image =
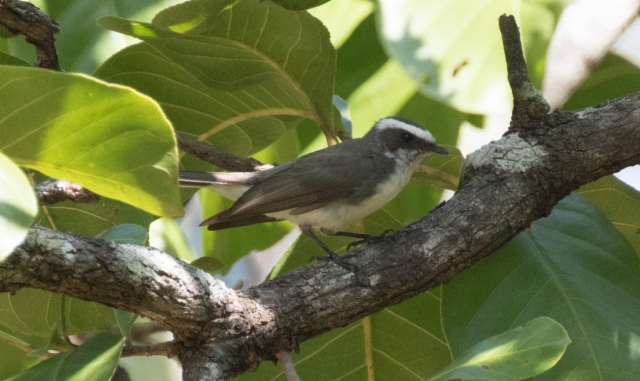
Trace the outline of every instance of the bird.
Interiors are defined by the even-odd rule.
[[[259,172],[200,172],[180,171],[180,186],[196,188],[205,187],[235,202],[231,207],[203,221],[199,226],[205,226],[212,231],[274,221],[287,220],[300,226],[301,231],[315,241],[329,255],[315,258],[322,260],[330,260],[347,269],[354,268],[334,252],[314,233],[314,229],[325,235],[336,235],[357,238],[366,241],[373,236],[342,231],[351,223],[361,219],[376,211],[398,195],[408,182],[413,172],[428,154],[449,154],[446,149],[437,145],[432,134],[416,122],[402,117],[387,117],[376,121],[371,129],[361,138],[351,139],[308,154],[286,163]]]

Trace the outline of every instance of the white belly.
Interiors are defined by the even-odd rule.
[[[409,180],[414,169],[415,168],[411,167],[403,171],[392,176],[385,182],[379,185],[377,193],[373,196],[356,205],[347,203],[336,203],[299,215],[290,215],[288,210],[269,214],[268,215],[276,218],[288,220],[299,225],[310,225],[317,229],[321,229],[326,232],[334,232],[343,230],[346,226],[353,222],[364,218],[379,209],[398,195],[398,193],[402,190]]]

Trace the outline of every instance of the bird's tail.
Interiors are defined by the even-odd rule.
[[[228,199],[235,200],[238,198],[255,183],[255,176],[260,172],[201,172],[179,171],[179,183],[181,187],[192,188],[207,188],[215,192]]]

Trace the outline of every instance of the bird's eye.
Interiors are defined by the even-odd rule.
[[[412,140],[413,136],[411,134],[407,133],[403,133],[401,137],[402,141],[405,142],[410,142]]]

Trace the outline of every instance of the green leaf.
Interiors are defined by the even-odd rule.
[[[12,296],[8,293],[0,293],[0,323],[19,333],[32,336],[49,337],[54,324],[61,328],[60,320],[61,316],[61,295],[45,291],[33,289],[22,289]],[[87,302],[72,298],[66,298],[65,311],[67,334],[74,334],[109,330],[116,322],[113,309],[97,303]]]
[[[61,353],[19,374],[7,379],[7,381],[25,381],[29,380],[50,381],[106,381],[110,380],[117,366],[121,351],[124,344],[124,337],[114,335],[106,333],[102,333],[90,339],[70,353]]]
[[[11,345],[19,348],[24,350],[28,350],[32,349],[31,345],[28,343],[15,336],[10,334],[10,333],[3,331],[0,327],[0,342],[6,343],[10,343]]]
[[[120,224],[122,225],[117,225],[99,235],[97,238],[99,238],[119,244],[129,244],[143,246],[147,240],[147,231],[141,226],[133,224]]]
[[[515,6],[505,0],[492,0],[481,2],[470,0],[439,1],[435,0],[415,1],[382,0],[379,5],[378,16],[380,37],[389,54],[398,60],[423,93],[462,111],[482,114],[510,112],[511,96],[508,85],[502,44],[497,19],[502,14],[513,14]],[[465,9],[464,16],[459,13],[460,9]]]
[[[353,380],[379,379],[384,380],[417,380],[425,378],[446,366],[451,360],[447,339],[440,324],[441,289],[439,288],[421,294],[396,306],[391,307],[346,327],[335,329],[318,337],[301,343],[300,353],[292,353],[294,365],[302,380],[328,379]],[[287,381],[280,365],[263,362],[257,372],[248,372],[237,378],[242,381],[255,380],[268,380]],[[375,377],[368,376],[368,366]]]
[[[267,146],[306,118],[314,120],[326,134],[333,136],[341,126],[334,126],[332,98],[335,72],[335,51],[331,45],[327,31],[321,23],[306,13],[289,11],[269,2],[219,0],[215,1],[192,1],[164,10],[155,17],[152,24],[133,22],[112,17],[100,19],[100,24],[104,27],[142,39],[144,43],[124,50],[114,56],[96,71],[95,75],[106,80],[129,85],[154,98],[159,102],[176,128],[203,140],[207,140],[221,149],[240,155],[249,155]]]
[[[640,272],[639,261],[632,247],[601,211],[583,197],[572,195],[559,202],[549,217],[535,221],[529,230],[520,234],[505,246],[444,286],[443,301],[443,322],[454,358],[458,358],[477,343],[505,331],[524,324],[537,317],[548,316],[564,327],[572,341],[561,360],[551,369],[535,378],[537,380],[555,380],[571,378],[577,380],[637,380],[640,376],[640,358],[637,347],[632,338],[640,336],[637,318],[640,314]]]
[[[83,76],[38,69],[6,66],[0,68],[0,97],[11,100],[5,102],[0,114],[0,149],[17,164],[35,169],[49,176],[77,183],[99,194],[126,202],[154,214],[176,216],[182,214],[177,185],[177,152],[175,139],[170,126],[158,106],[148,98],[127,88],[111,85]]]
[[[608,100],[623,96],[636,91],[640,80],[640,68],[620,56],[609,54],[593,70],[583,85],[572,96],[562,108],[566,110],[576,110],[595,105]]]
[[[454,379],[504,381],[520,380],[536,376],[554,366],[562,356],[571,341],[565,329],[551,318],[541,317],[532,320],[523,327],[518,327],[496,336],[487,339],[479,343],[470,349],[461,357],[429,379],[434,381]]]
[[[93,237],[119,224],[136,224],[144,228],[148,228],[153,219],[152,215],[130,205],[104,197],[97,202],[88,204],[78,204],[71,201],[67,201],[50,205],[45,205],[41,206],[43,213],[37,218],[37,223],[56,230],[73,232],[77,234],[89,237]]]
[[[275,3],[287,9],[294,10],[303,10],[319,6],[323,4],[328,2],[330,0],[271,0]]]
[[[184,234],[174,219],[165,217],[156,220],[151,224],[149,232],[149,245],[158,249],[176,258],[189,262],[195,258],[195,254],[186,240]]]
[[[337,49],[345,42],[360,23],[373,12],[374,5],[371,1],[365,0],[341,0],[339,1],[331,1],[309,11],[311,15],[319,19],[327,28],[330,34],[332,44]]]
[[[0,52],[0,65],[20,66],[24,66],[31,67],[28,63],[16,57]]]
[[[115,309],[115,314],[118,326],[122,336],[129,336],[130,331],[138,317],[137,314],[117,309]]]
[[[37,213],[37,201],[31,185],[29,181],[23,172],[5,156],[0,151],[0,261],[13,252],[15,248],[23,242],[27,235],[29,229]]]
[[[605,176],[596,181],[583,186],[574,192],[588,199],[598,207],[609,219],[613,224],[624,236],[634,248],[637,254],[640,256],[640,192],[613,176]]]
[[[491,0],[481,2],[470,0],[437,1],[383,0],[377,12],[380,38],[391,57],[399,61],[423,94],[464,112],[483,114],[506,114],[510,112],[512,99],[508,84],[502,42],[497,19],[502,14],[515,15],[519,20],[529,67],[533,71],[535,83],[540,83],[546,49],[564,0],[515,1]]]
[[[190,264],[203,270],[208,273],[213,274],[218,274],[223,267],[224,269],[224,264],[219,260],[213,257],[201,257],[189,263]]]
[[[422,162],[412,177],[412,182],[433,186],[444,189],[455,190],[458,188],[458,183],[461,170],[464,163],[464,159],[460,151],[454,147],[446,145],[441,145],[449,151],[449,155],[430,155]]]

